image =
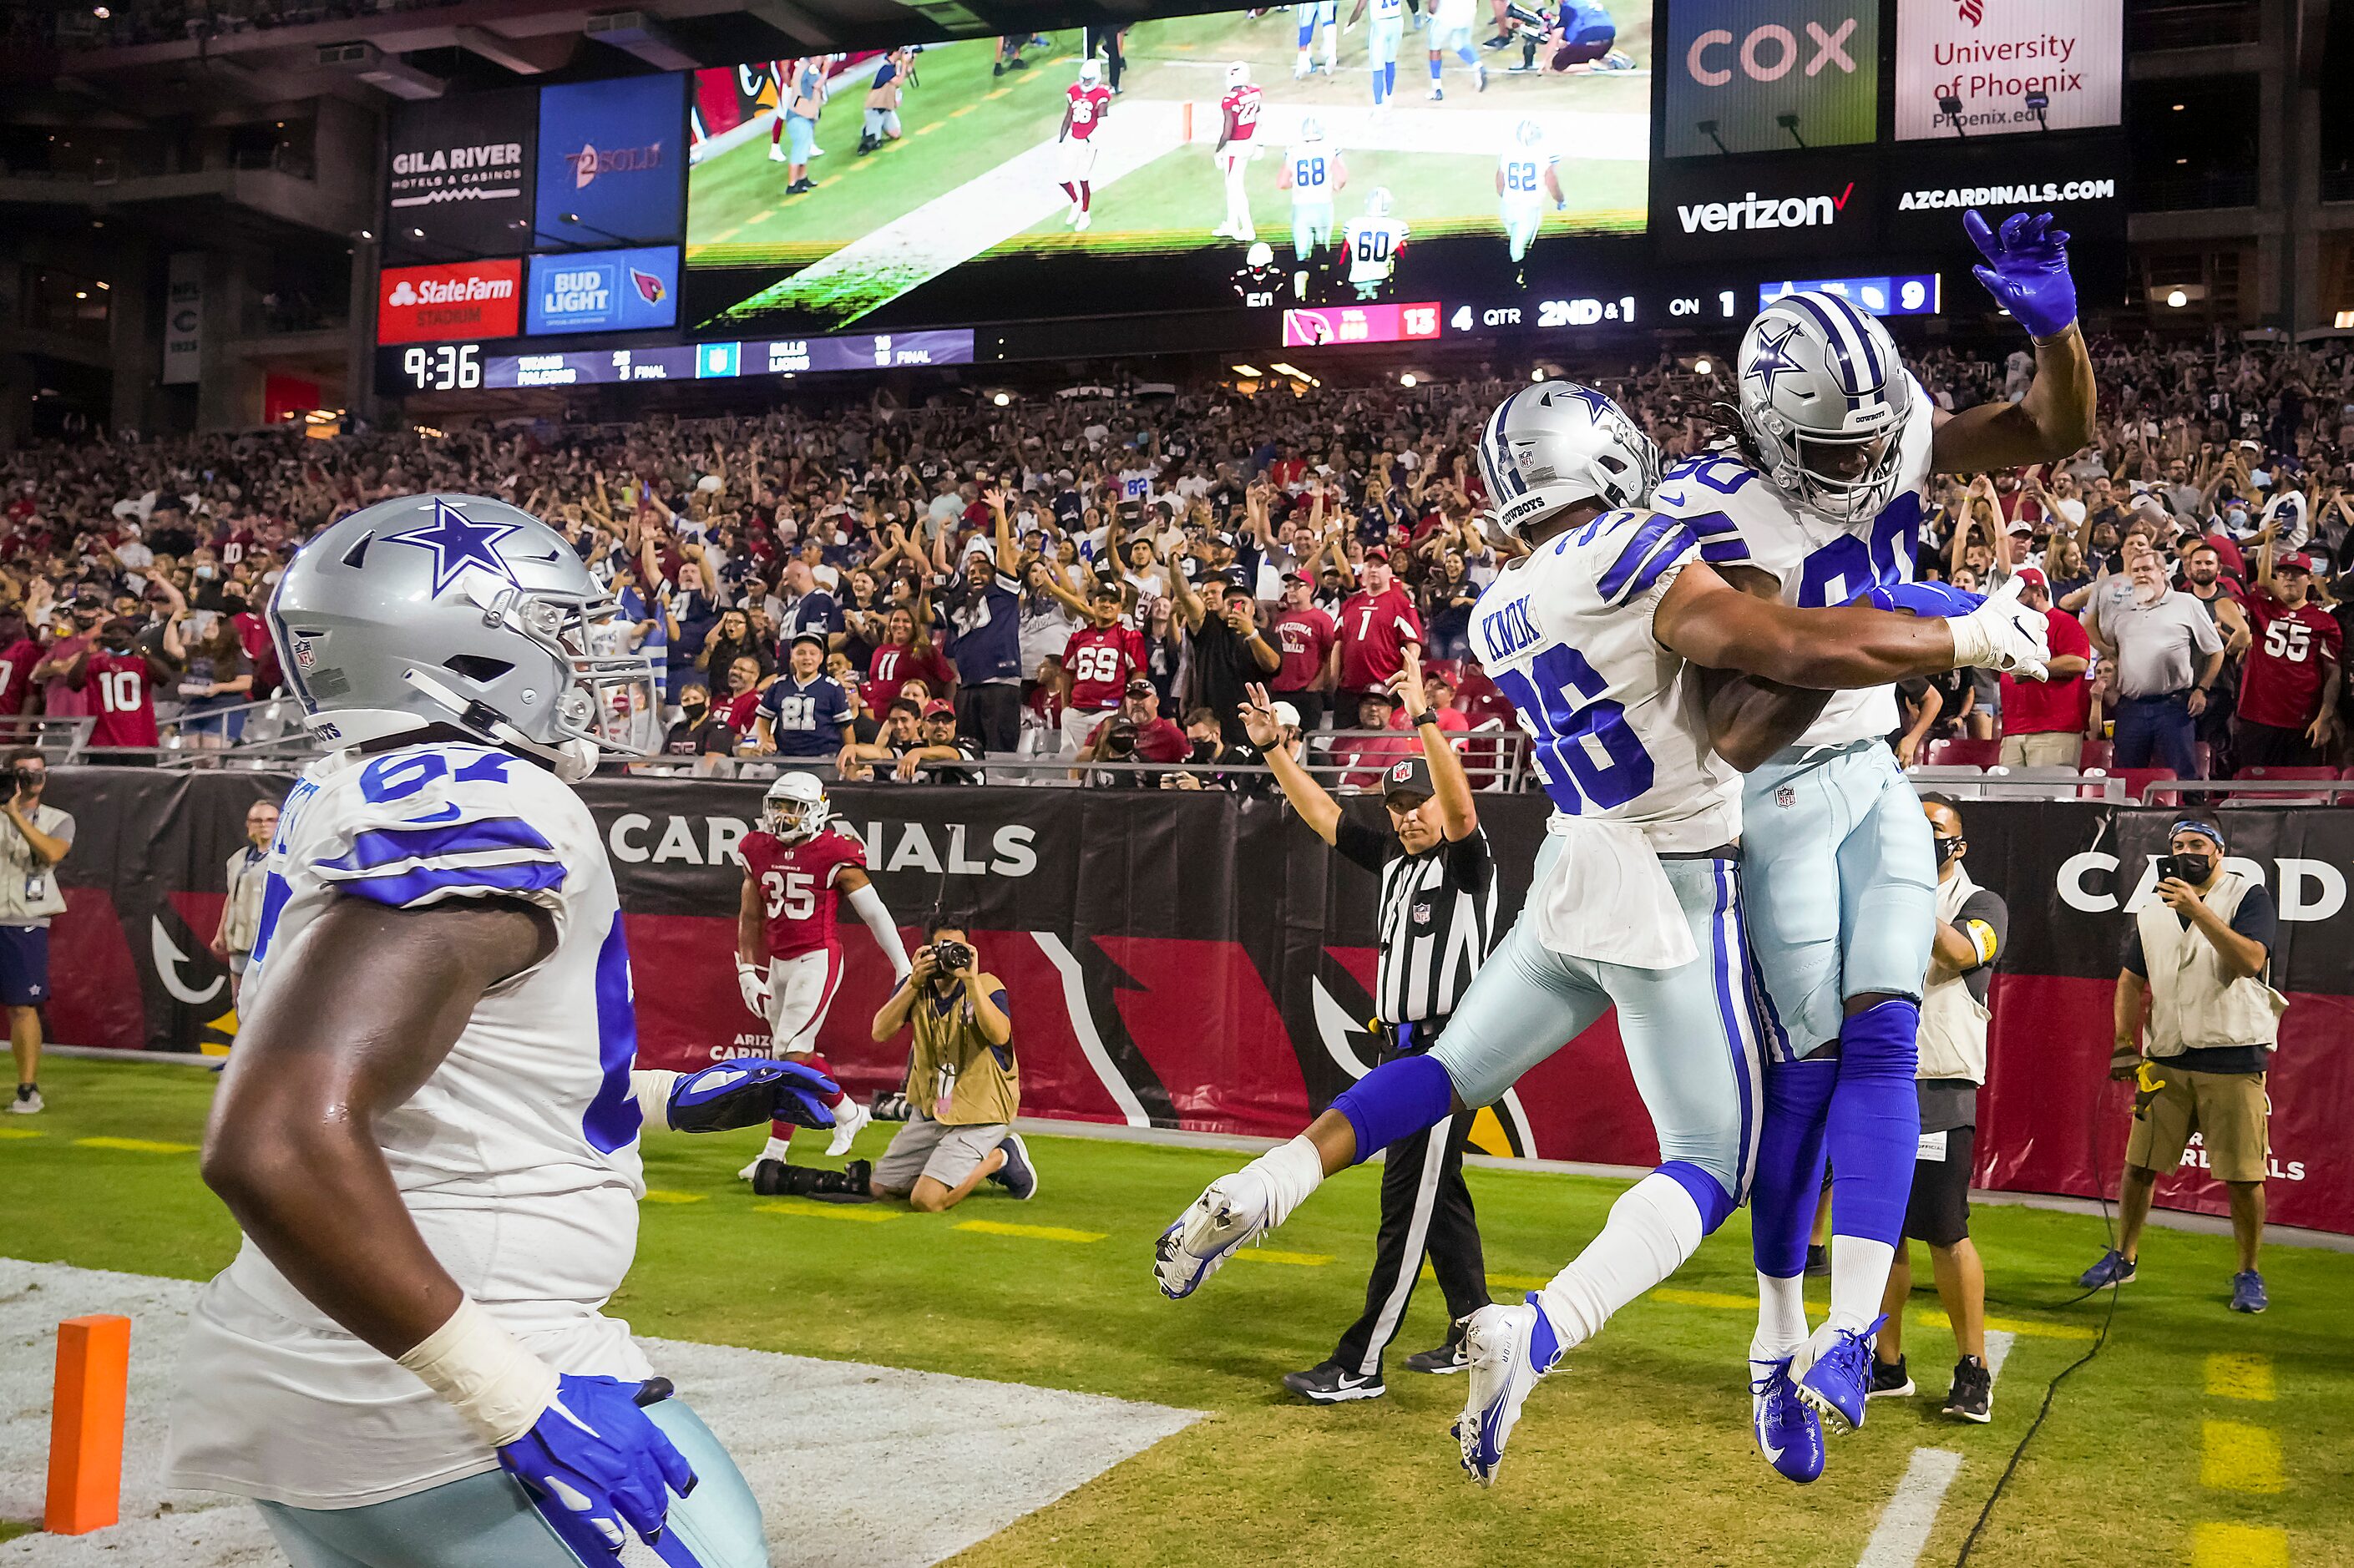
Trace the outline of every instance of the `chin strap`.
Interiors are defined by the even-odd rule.
[[[524,734],[496,710],[479,700],[468,698],[417,667],[404,668],[402,679],[431,700],[449,710],[460,726],[544,762],[567,783],[578,782],[593,772],[597,759],[594,747],[573,742],[552,747]]]

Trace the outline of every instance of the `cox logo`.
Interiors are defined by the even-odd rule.
[[[1765,24],[1737,40],[1734,33],[1720,27],[1701,32],[1685,53],[1685,67],[1692,79],[1708,87],[1721,86],[1732,79],[1734,66],[1751,79],[1762,82],[1777,81],[1799,65],[1803,48],[1795,33],[1779,24]],[[1851,75],[1859,68],[1847,51],[1847,42],[1860,23],[1850,16],[1830,30],[1811,20],[1803,25],[1808,39],[1802,74],[1811,79],[1831,67]]]

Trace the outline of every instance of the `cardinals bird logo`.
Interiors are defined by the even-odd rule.
[[[631,267],[628,272],[638,293],[648,304],[659,304],[666,298],[666,289],[663,281],[660,276]]]

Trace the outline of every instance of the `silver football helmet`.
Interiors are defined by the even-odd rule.
[[[283,669],[318,738],[347,747],[437,725],[450,725],[491,744],[543,760],[569,782],[588,776],[601,757],[648,757],[659,744],[659,702],[654,666],[642,655],[614,652],[605,630],[618,608],[561,535],[510,503],[481,497],[434,494],[384,501],[338,521],[312,540],[288,564],[265,616]]]
[[[770,785],[764,795],[763,828],[782,842],[790,844],[811,837],[823,831],[831,818],[831,809],[822,780],[806,771],[790,771],[780,774]]]
[[[1522,539],[1530,527],[1576,503],[1594,499],[1608,511],[1639,504],[1658,482],[1662,464],[1658,448],[1646,432],[1608,397],[1594,388],[1567,381],[1550,381],[1519,390],[1499,406],[1485,424],[1478,448],[1481,474],[1490,498],[1492,521],[1505,535]]]
[[[1746,438],[1777,490],[1834,523],[1851,524],[1872,519],[1894,498],[1902,465],[1901,444],[1913,400],[1913,382],[1882,323],[1838,295],[1810,290],[1784,295],[1768,304],[1746,329],[1739,350],[1737,407]]]

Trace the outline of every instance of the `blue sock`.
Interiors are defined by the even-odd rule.
[[[1427,57],[1430,78],[1434,83],[1439,82],[1441,77],[1442,66],[1441,58],[1436,55]]]
[[[1355,1162],[1361,1163],[1396,1140],[1434,1126],[1448,1115],[1453,1098],[1453,1085],[1444,1066],[1426,1054],[1401,1057],[1375,1067],[1334,1100],[1332,1108],[1342,1113],[1352,1125],[1356,1142]]]
[[[1895,1245],[1900,1241],[1917,1156],[1921,1120],[1915,1080],[1919,1006],[1910,1000],[1889,1000],[1842,1022],[1836,1090],[1827,1113],[1825,1142],[1833,1173],[1833,1224],[1835,1233]]]
[[[1839,1063],[1836,1058],[1791,1060],[1766,1064],[1764,1072],[1764,1104],[1752,1196],[1754,1260],[1757,1272],[1781,1278],[1797,1277],[1804,1270],[1808,1243],[1819,1198],[1825,1161],[1825,1115],[1839,1080]]]
[[[1298,48],[1304,52],[1310,48],[1313,38],[1315,24],[1312,18],[1309,21],[1300,24],[1298,28]]]
[[[1385,63],[1384,69],[1385,92],[1394,93],[1395,89],[1396,63],[1394,59]]]
[[[1379,106],[1385,101],[1385,79],[1383,70],[1378,65],[1372,69],[1372,84],[1373,99],[1375,106]]]

